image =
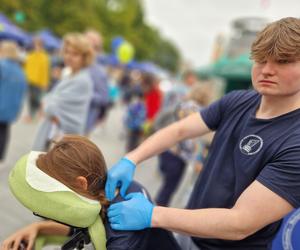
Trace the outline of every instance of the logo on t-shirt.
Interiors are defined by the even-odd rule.
[[[263,142],[262,138],[256,135],[249,135],[245,137],[240,141],[240,145],[239,146],[242,153],[248,155],[252,155],[258,153],[261,149],[263,145]]]

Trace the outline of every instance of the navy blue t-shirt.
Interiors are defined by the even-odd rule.
[[[211,208],[232,208],[242,192],[254,181],[258,181],[290,203],[295,208],[300,207],[300,108],[289,113],[270,119],[257,119],[255,115],[260,103],[261,97],[256,91],[233,91],[200,112],[204,121],[209,128],[216,131],[205,166],[196,183],[188,204],[188,209]],[[194,242],[202,249],[257,249],[268,249],[274,236],[280,225],[280,221],[267,226],[254,234],[241,241],[229,241],[213,239],[204,239],[193,237]]]
[[[150,233],[150,229],[146,229],[138,231],[121,231],[113,230],[110,225],[107,219],[105,223],[106,236],[107,240],[106,243],[107,250],[121,250],[125,249],[130,250],[142,250],[147,248],[148,240]],[[137,182],[132,182],[127,190],[127,194],[135,192],[142,192],[150,201],[150,197],[146,190]],[[112,204],[123,201],[125,200],[119,195],[112,201]]]
[[[153,250],[157,249],[162,250],[181,250],[172,233],[166,230],[158,228],[152,228],[136,231],[121,231],[113,230],[110,225],[108,219],[104,223],[106,234],[106,249],[109,250]],[[151,201],[150,195],[143,186],[138,183],[134,181],[130,184],[126,194],[137,192],[143,193],[147,198]],[[124,201],[124,198],[119,195],[117,195],[112,202],[112,204],[119,202]],[[69,235],[70,236],[74,234],[74,229],[71,228]]]

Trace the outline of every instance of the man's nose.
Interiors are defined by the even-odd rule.
[[[262,70],[262,74],[267,75],[274,75],[276,70],[275,68],[275,64],[273,62],[267,61],[263,67]]]

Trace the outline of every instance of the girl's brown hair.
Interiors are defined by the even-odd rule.
[[[300,60],[300,18],[287,17],[279,20],[268,25],[260,32],[258,34],[255,40],[252,45],[251,50],[251,57],[254,61],[259,62],[263,62],[269,58],[273,59],[277,61],[283,60],[290,61],[296,61]]]
[[[54,147],[48,152],[39,156],[36,163],[38,168],[50,176],[56,179],[64,184],[74,191],[82,195],[99,201],[102,206],[101,213],[102,220],[104,219],[106,210],[109,204],[108,200],[105,197],[105,193],[104,188],[105,188],[107,168],[103,155],[97,146],[85,137],[74,135],[65,135],[59,142],[55,143]],[[88,186],[87,190],[83,190],[76,181],[77,176],[82,176],[86,178]]]

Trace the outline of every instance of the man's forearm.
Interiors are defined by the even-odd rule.
[[[132,161],[137,164],[170,148],[178,142],[184,139],[191,138],[198,136],[204,135],[210,131],[199,113],[194,113],[186,118],[174,123],[171,125],[159,131],[150,137],[136,149],[127,154],[126,157]]]
[[[207,238],[214,238],[230,240],[240,240],[244,238],[249,235],[249,233],[244,225],[241,225],[242,222],[238,213],[231,209],[205,209],[191,210],[171,208],[159,207],[160,206],[153,208],[152,221],[152,227],[158,227],[163,228],[185,234],[198,237]]]

